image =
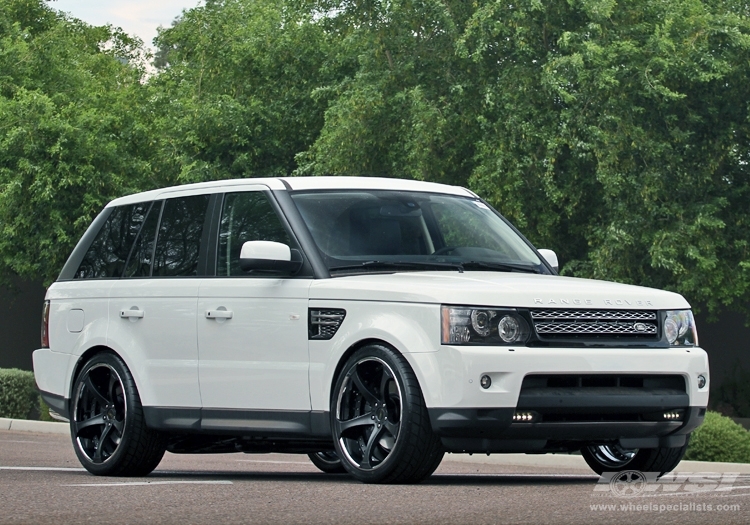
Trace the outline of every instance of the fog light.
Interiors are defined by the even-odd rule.
[[[665,420],[677,420],[681,419],[681,413],[672,411],[668,412],[664,412],[663,417]]]
[[[532,422],[535,418],[535,414],[531,412],[515,412],[513,416],[513,422]]]
[[[707,380],[705,376],[703,375],[699,375],[697,379],[697,384],[699,389],[701,389],[705,387],[707,383]]]
[[[480,380],[480,384],[483,389],[488,389],[491,385],[492,382],[490,376],[486,375],[483,375]]]

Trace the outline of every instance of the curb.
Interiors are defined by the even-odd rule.
[[[67,435],[71,432],[68,424],[60,422],[49,422],[29,420],[18,420],[14,419],[0,418],[0,431],[17,431]]]
[[[541,467],[581,470],[595,475],[588,466],[580,455],[572,454],[520,454],[516,453],[487,455],[483,454],[456,454],[448,453],[443,460],[469,464],[490,464],[502,466]],[[68,435],[70,431],[68,424],[60,422],[49,422],[0,418],[0,431],[13,431]],[[750,473],[750,464],[695,461],[681,461],[676,470],[678,472],[727,473]]]

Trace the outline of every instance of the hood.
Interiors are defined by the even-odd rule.
[[[369,274],[348,276],[314,281],[310,290],[310,300],[359,300],[484,306],[574,308],[648,309],[685,309],[691,307],[680,294],[649,288],[595,280],[537,274],[494,272],[472,272],[456,273],[442,272],[409,272],[389,274]]]

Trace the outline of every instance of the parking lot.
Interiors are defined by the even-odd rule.
[[[670,487],[635,495],[616,495],[577,460],[581,458],[529,457],[528,465],[514,465],[504,457],[447,456],[434,476],[418,486],[363,485],[343,475],[327,475],[319,472],[304,456],[278,454],[166,455],[156,472],[145,478],[94,478],[80,467],[67,435],[0,431],[0,523],[166,523],[357,523],[365,524],[410,523],[475,523],[750,523],[750,474],[719,474],[705,478],[677,477]]]

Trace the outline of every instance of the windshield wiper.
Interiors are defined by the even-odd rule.
[[[425,261],[386,261],[371,260],[359,264],[342,266],[330,267],[329,272],[365,269],[382,269],[386,270],[395,269],[447,269],[456,270],[462,274],[464,270],[464,266],[459,263],[431,262]]]
[[[475,268],[499,271],[514,271],[530,273],[540,273],[537,269],[529,266],[510,263],[500,263],[476,261],[467,261],[460,264],[465,268]]]

